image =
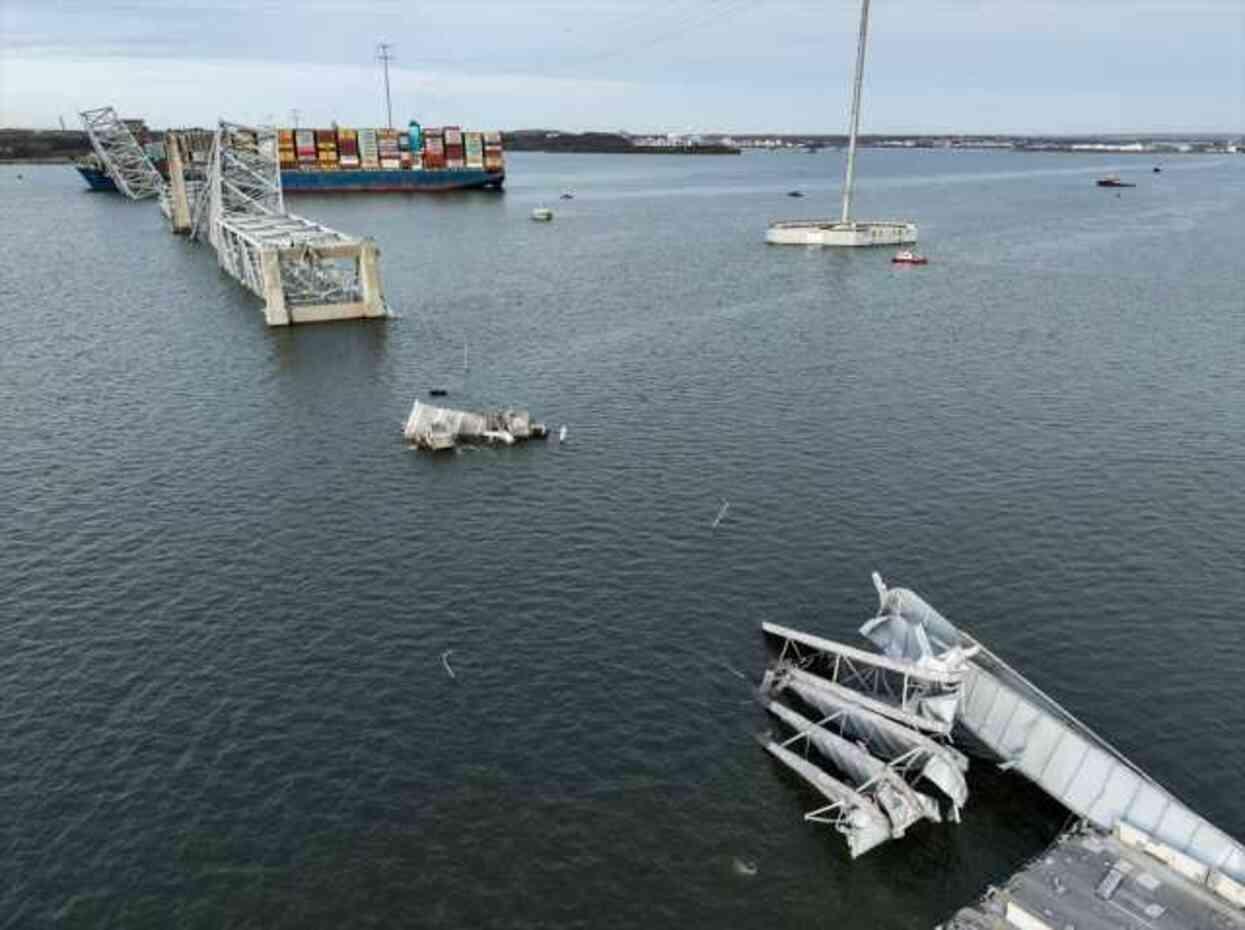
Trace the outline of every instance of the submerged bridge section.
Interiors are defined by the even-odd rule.
[[[379,274],[379,250],[374,242],[342,233],[285,210],[275,131],[269,128],[249,127],[221,121],[214,137],[203,184],[187,180],[183,147],[173,133],[169,143],[170,180],[167,212],[175,232],[186,230],[196,241],[206,237],[216,250],[220,266],[248,290],[265,301],[264,318],[271,327],[296,323],[388,316]]]
[[[946,741],[952,738],[1033,782],[1076,816],[1077,823],[1040,856],[978,902],[959,911],[941,930],[1245,930],[1245,846],[1190,809],[1101,737],[978,641],[958,629],[912,591],[888,587],[874,574],[880,602],[878,614],[860,628],[881,654],[873,654],[774,624],[763,624],[764,632],[783,641],[782,651],[761,684],[767,698],[788,693],[826,717],[815,723],[770,705],[797,735],[782,743],[766,742],[768,751],[828,797],[838,775],[854,781],[845,751],[828,741],[827,727],[888,759],[895,750],[896,727],[903,747],[923,748],[920,777],[953,799],[955,815],[967,794],[956,752]],[[891,819],[891,838],[903,833],[892,809],[880,805],[865,791],[863,801],[852,795],[836,801],[833,821],[807,815],[805,819],[831,823],[848,838],[855,856],[888,838],[875,826],[867,800]],[[808,755],[793,755],[801,741],[814,748],[835,774],[822,771]],[[890,762],[897,774],[917,774],[907,755]]]
[[[1138,767],[993,653],[981,646],[966,675],[958,721],[978,742],[1080,817],[1104,831],[1114,833],[1124,844],[1146,851],[1186,878],[1245,905],[1245,847],[1183,804]]]

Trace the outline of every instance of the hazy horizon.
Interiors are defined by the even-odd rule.
[[[353,8],[317,0],[175,5],[147,0],[102,0],[93,4],[7,0],[0,9],[0,126],[47,128],[76,125],[78,110],[109,104],[154,126],[211,125],[221,116],[242,122],[290,124],[297,108],[301,125],[384,125],[384,100],[375,42],[391,41],[396,59],[390,72],[395,121],[569,131],[722,132],[749,134],[839,133],[845,130],[859,11],[858,0],[818,4],[789,0],[539,0],[522,4],[488,0],[428,0],[414,7],[395,0],[370,0]],[[1086,0],[1076,5],[1048,0],[1017,0],[999,9],[980,0],[875,0],[872,7],[862,132],[878,135],[1235,135],[1245,130],[1245,13],[1239,0]]]

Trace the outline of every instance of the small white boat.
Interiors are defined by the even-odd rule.
[[[924,265],[928,263],[927,258],[909,249],[901,249],[892,259],[892,263],[914,265]]]
[[[553,220],[554,215],[551,209],[543,207],[532,209],[531,216],[531,220],[539,222],[549,222]]]

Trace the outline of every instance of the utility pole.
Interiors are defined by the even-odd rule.
[[[389,73],[389,64],[393,57],[391,52],[392,44],[381,42],[378,46],[377,58],[382,62],[384,74],[385,92],[387,119],[387,126],[389,130],[393,128]]]
[[[290,110],[292,122],[295,129],[299,128],[299,120],[302,112],[296,108]]]

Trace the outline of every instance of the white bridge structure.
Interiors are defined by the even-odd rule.
[[[888,587],[874,574],[881,606],[860,631],[880,652],[872,653],[768,622],[763,631],[783,644],[761,686],[763,704],[796,735],[781,742],[770,736],[761,743],[778,760],[832,802],[805,815],[806,820],[829,824],[845,837],[853,858],[926,819],[939,820],[933,801],[916,787],[928,783],[952,801],[952,821],[967,797],[967,760],[949,742],[954,737],[979,755],[1027,778],[1078,818],[1079,826],[1056,841],[1060,853],[1042,856],[981,905],[965,908],[946,926],[955,930],[1057,930],[1071,926],[1090,930],[1149,927],[1153,930],[1191,930],[1209,926],[1245,930],[1245,845],[1197,814],[1042,690],[908,589]],[[814,710],[822,719],[810,720],[775,700],[781,696]],[[833,734],[855,743],[855,753]],[[877,793],[884,784],[891,797]]]
[[[373,241],[354,237],[286,211],[281,183],[275,130],[267,127],[250,127],[221,121],[213,139],[204,185],[192,202],[180,173],[183,165],[170,163],[175,195],[171,208],[175,215],[190,215],[190,236],[195,239],[206,237],[216,250],[220,266],[264,302],[265,321],[270,325],[388,316],[379,275],[379,249]]]
[[[264,318],[270,327],[298,323],[389,316],[379,277],[379,247],[372,240],[351,236],[285,210],[275,129],[220,122],[214,133],[204,172],[193,163],[198,131],[171,131],[166,134],[167,182],[112,106],[82,112],[81,116],[93,149],[119,190],[132,199],[157,197],[174,233],[187,234],[195,241],[207,240],[216,249],[219,266],[264,302]]]
[[[81,111],[80,118],[93,150],[120,192],[130,199],[143,199],[158,196],[165,187],[164,180],[142,146],[112,106]]]

